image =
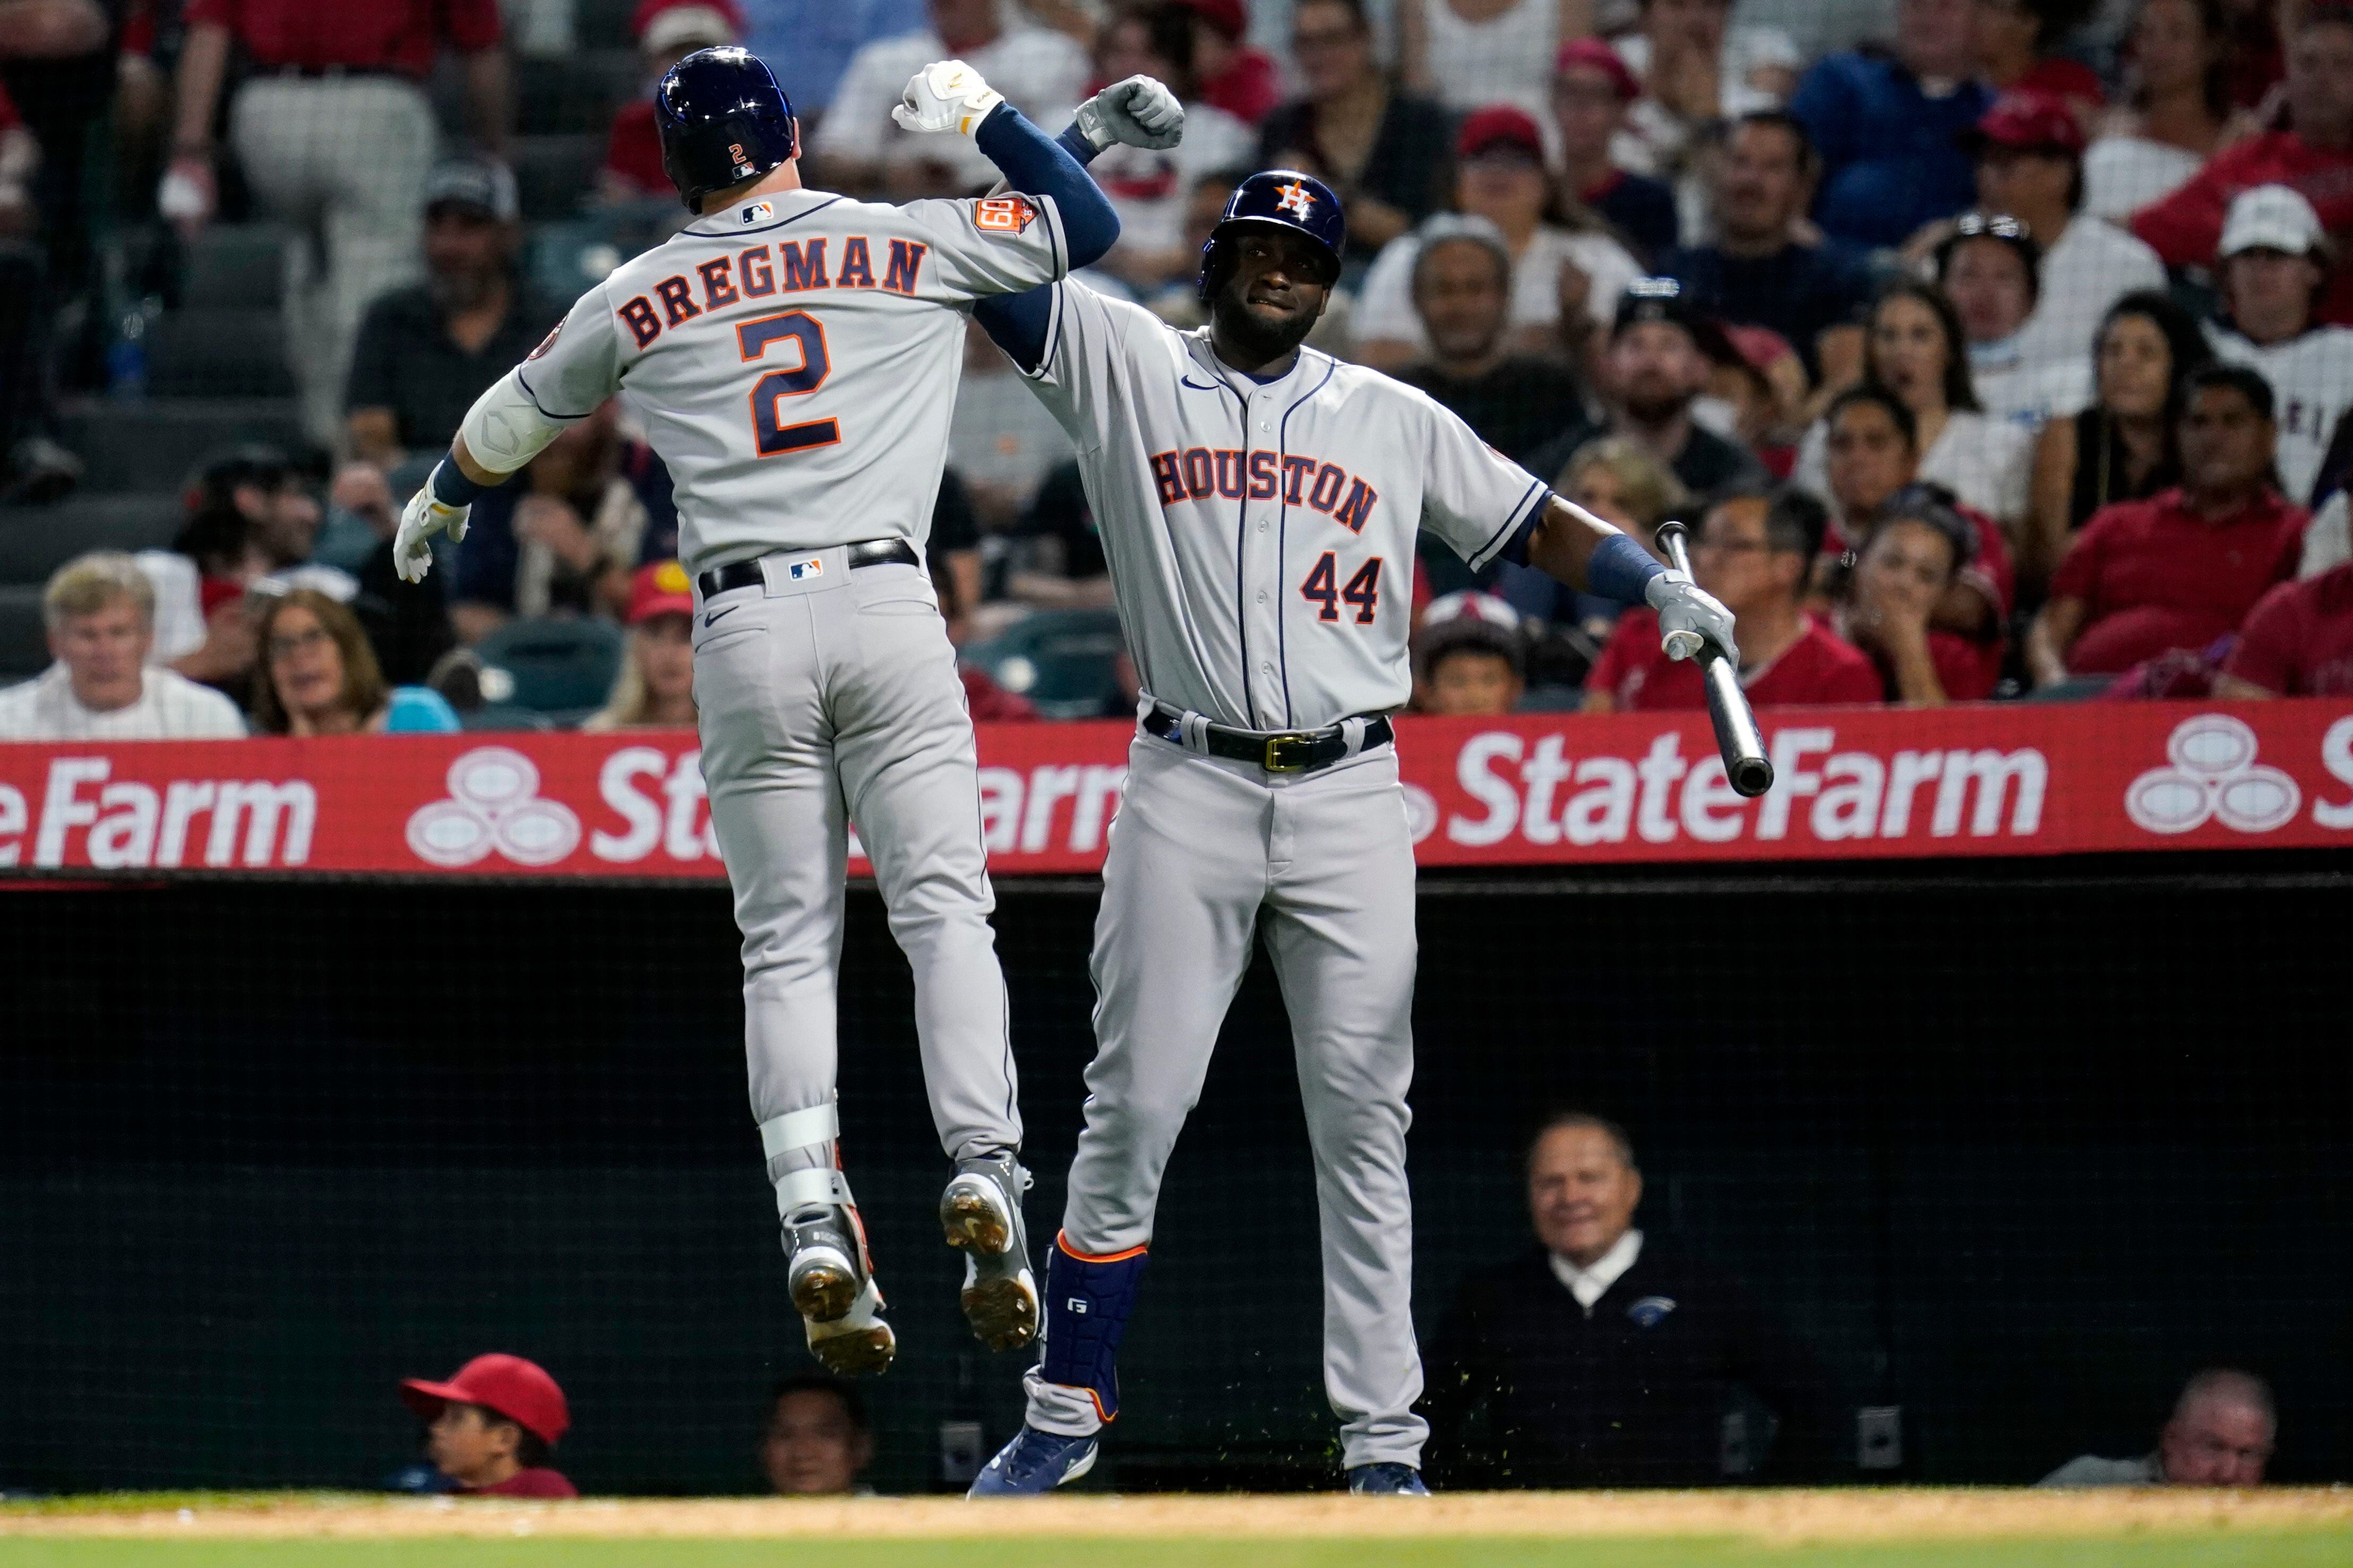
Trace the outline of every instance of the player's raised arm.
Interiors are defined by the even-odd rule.
[[[903,102],[892,110],[893,120],[909,132],[969,134],[979,149],[1004,174],[1010,191],[1051,200],[1059,213],[1071,268],[1090,265],[1109,251],[1119,237],[1120,226],[1114,208],[1069,150],[1037,129],[969,66],[958,59],[930,64],[908,81]]]
[[[1667,653],[1675,658],[1690,658],[1692,646],[1675,634],[1691,632],[1718,646],[1737,668],[1732,613],[1712,596],[1697,588],[1688,574],[1663,565],[1624,533],[1588,511],[1555,495],[1548,497],[1519,553],[1524,562],[1573,587],[1630,605],[1646,605],[1658,611]]]
[[[1112,144],[1120,143],[1163,151],[1181,142],[1184,122],[1183,106],[1173,91],[1154,79],[1138,75],[1111,85],[1079,106],[1072,122],[1054,141],[1082,167]],[[1025,372],[1035,373],[1044,359],[1051,317],[1051,284],[1014,294],[993,296],[976,304],[975,318],[998,346]]]

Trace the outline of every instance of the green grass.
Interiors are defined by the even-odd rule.
[[[418,1540],[397,1542],[201,1542],[0,1539],[0,1564],[7,1568],[788,1568],[799,1563],[831,1568],[2344,1568],[2353,1562],[2353,1535],[2232,1533],[2151,1535],[2123,1539],[1782,1548],[1729,1541],[1366,1541],[1149,1542],[1132,1539],[842,1542],[815,1552],[807,1541]]]

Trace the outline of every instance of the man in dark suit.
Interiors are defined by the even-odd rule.
[[[1538,1246],[1519,1258],[1468,1276],[1432,1349],[1427,1406],[1435,1454],[1465,1479],[1508,1487],[1700,1486],[1727,1479],[1725,1418],[1736,1386],[1763,1399],[1779,1424],[1766,1470],[1776,1479],[1813,1479],[1828,1468],[1832,1405],[1814,1359],[1767,1321],[1732,1279],[1631,1226],[1643,1185],[1628,1136],[1616,1123],[1585,1112],[1557,1114],[1537,1133],[1527,1156],[1529,1205]],[[1482,1408],[1486,1417],[1483,1440],[1470,1431]]]

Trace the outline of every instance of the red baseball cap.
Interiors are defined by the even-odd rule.
[[[408,1378],[399,1385],[404,1404],[423,1419],[434,1420],[449,1403],[481,1405],[512,1420],[552,1447],[570,1426],[567,1404],[559,1386],[546,1372],[533,1362],[512,1354],[491,1353],[473,1358],[444,1383]]]
[[[2084,153],[2085,141],[2080,121],[2065,102],[2048,94],[2023,89],[2003,94],[1991,105],[1974,128],[1962,133],[1962,141],[1973,150],[1997,146],[2021,151],[2053,152],[2079,159]]]
[[[1492,104],[1472,111],[1461,123],[1457,136],[1457,156],[1469,159],[1499,145],[1520,146],[1541,162],[1545,153],[1542,133],[1535,120],[1524,110],[1507,104]]]
[[[626,624],[635,626],[657,616],[667,614],[694,615],[694,604],[690,578],[679,561],[662,561],[639,568],[632,576]]]
[[[1585,37],[1562,44],[1556,56],[1555,76],[1565,73],[1573,67],[1582,66],[1600,71],[1608,77],[1620,101],[1631,101],[1641,96],[1641,85],[1629,67],[1612,46],[1599,38]]]
[[[1249,21],[1244,0],[1178,0],[1181,5],[1199,16],[1229,41],[1239,43],[1248,30]]]

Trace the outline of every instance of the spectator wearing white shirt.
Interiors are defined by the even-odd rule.
[[[1984,414],[1971,378],[1966,338],[1950,300],[1934,285],[1902,278],[1884,288],[1873,306],[1865,329],[1863,384],[1898,398],[1914,417],[1920,458],[1915,478],[1945,486],[1966,506],[1996,521],[2006,531],[2015,529],[2028,510],[2033,433]],[[1794,482],[1827,500],[1831,500],[1825,468],[1827,426],[1818,419],[1802,441]]]
[[[2025,359],[2021,348],[2021,330],[2035,308],[2042,253],[2024,226],[2007,214],[1965,216],[1936,253],[1936,276],[1960,319],[1968,342],[1973,384],[1987,415],[2036,432],[2055,414],[2074,412],[2087,397],[2088,369],[2076,363],[2039,367]]]
[[[70,561],[50,578],[43,596],[48,644],[55,664],[39,678],[0,693],[0,740],[67,742],[237,738],[246,733],[237,709],[224,696],[164,668],[148,667],[145,659],[153,637],[154,592],[135,561],[126,553],[99,551]]]
[[[1502,231],[1512,251],[1513,284],[1510,321],[1517,347],[1525,353],[1577,353],[1596,328],[1609,325],[1626,285],[1641,274],[1632,257],[1582,211],[1558,201],[1544,163],[1542,138],[1535,119],[1515,108],[1497,103],[1467,118],[1457,140],[1456,207],[1463,214],[1487,219]],[[1354,318],[1359,362],[1388,371],[1427,355],[1430,343],[1411,300],[1418,241],[1410,236],[1387,246],[1366,275]],[[1564,310],[1573,305],[1575,313],[1565,323]]]
[[[2017,356],[2025,367],[2085,366],[2092,335],[2108,309],[2127,292],[2167,286],[2165,264],[2147,244],[2111,224],[2082,216],[2084,139],[2078,120],[2065,101],[2054,96],[2020,91],[2003,94],[1978,124],[1976,178],[1981,209],[2006,214],[2022,222],[2041,250],[2039,302],[2017,335]]]
[[[2316,309],[2328,280],[2328,247],[2317,215],[2302,193],[2277,184],[2244,191],[2231,203],[2218,254],[2219,283],[2230,326],[2209,325],[2209,336],[2219,358],[2254,368],[2273,386],[2278,428],[2277,463],[2282,491],[2298,505],[2311,501],[2332,437],[2353,401],[2353,328],[2316,323]]]
[[[1621,165],[1675,184],[1685,234],[1706,236],[1706,154],[1715,148],[1714,128],[1745,114],[1780,107],[1794,89],[1802,60],[1790,38],[1778,28],[1729,26],[1733,0],[1643,0],[1638,29],[1615,40],[1616,49],[1643,87],[1615,150]]]
[[[2121,226],[2138,209],[2169,195],[2190,178],[2214,152],[2256,127],[2243,112],[2234,110],[2231,97],[2232,18],[2224,0],[2142,0],[2126,43],[2126,103],[2109,111],[2084,156],[2085,213]]]
[[[1553,64],[1559,45],[1592,32],[1592,0],[1398,0],[1397,10],[1401,71],[1408,89],[1434,99],[1446,108],[1464,115],[1490,103],[1509,103],[1539,116],[1548,104]]]
[[[1176,0],[1161,0],[1118,13],[1102,28],[1097,39],[1097,78],[1108,83],[1144,74],[1176,91],[1186,108],[1182,142],[1175,148],[1157,151],[1118,142],[1096,156],[1089,170],[1121,217],[1121,238],[1100,265],[1145,295],[1180,276],[1189,279],[1199,271],[1199,253],[1185,243],[1186,210],[1190,193],[1206,174],[1253,163],[1258,134],[1239,118],[1201,100],[1194,51],[1200,28],[1197,12]]]
[[[891,117],[912,77],[931,62],[955,58],[971,66],[1021,112],[1041,127],[1064,124],[1084,94],[1092,66],[1083,48],[1065,34],[1025,26],[1008,26],[1000,14],[1001,0],[929,0],[931,27],[869,43],[853,56],[810,142],[812,184],[853,194],[885,192],[893,201],[980,191],[995,184],[998,174],[968,138],[918,137],[899,128]]]

